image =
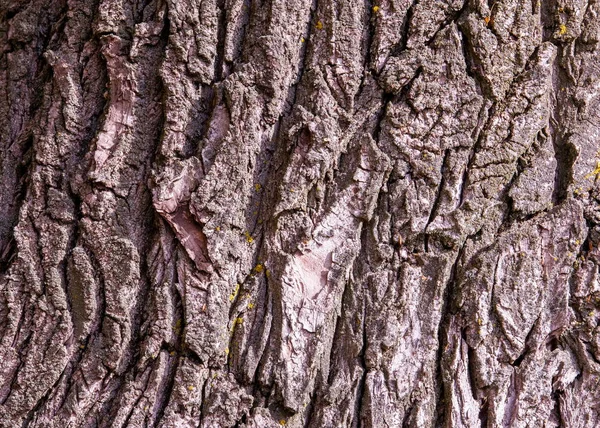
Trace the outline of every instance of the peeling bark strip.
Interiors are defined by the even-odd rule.
[[[600,427],[600,2],[593,0],[394,0],[356,1],[144,0],[3,0],[0,4],[0,374],[0,427],[550,427]]]

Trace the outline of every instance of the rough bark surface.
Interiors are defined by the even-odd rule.
[[[285,0],[1,0],[0,13],[0,427],[28,427],[596,427],[600,422],[600,0]]]

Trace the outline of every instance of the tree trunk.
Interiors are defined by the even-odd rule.
[[[366,0],[307,1],[299,0],[1,0],[0,11],[0,427],[26,427],[592,427],[600,425],[600,0]]]

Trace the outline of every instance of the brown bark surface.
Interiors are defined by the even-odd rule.
[[[0,427],[594,427],[600,424],[600,3],[596,0],[42,0],[0,0]]]

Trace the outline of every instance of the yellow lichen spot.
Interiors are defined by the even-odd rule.
[[[257,192],[261,190],[261,185],[258,183],[257,182],[254,186],[256,192],[257,190]]]
[[[260,263],[256,265],[254,269],[254,272],[258,273],[262,273],[264,270],[264,266]]]
[[[172,351],[168,354],[170,354],[170,356],[175,356],[175,351]]]
[[[380,9],[380,7],[378,6],[374,6],[373,8],[373,12],[377,13]]]
[[[245,231],[244,234],[247,242],[251,244],[252,243],[254,242],[254,239],[248,231]]]
[[[491,17],[490,16],[486,16],[484,19],[485,24],[488,25],[489,25],[490,21],[491,21]]]
[[[232,294],[230,294],[229,299],[232,303],[234,301],[238,293],[240,288],[240,284],[236,284],[236,285]]]
[[[233,322],[230,329],[230,334],[233,334],[235,330],[236,326],[243,323],[243,318],[241,317],[237,317]]]
[[[482,324],[482,319],[480,318],[478,318],[477,322],[480,327]]]
[[[190,391],[194,391],[195,389],[196,388],[192,385],[190,385],[186,388]]]
[[[85,345],[84,344],[80,344],[79,347],[81,349],[85,349]]]
[[[323,29],[323,23],[320,21],[319,20],[316,24],[316,28],[319,30]]]
[[[255,304],[251,302],[249,302],[247,306],[247,308],[251,310],[252,309],[255,307]]]
[[[559,26],[559,34],[561,35],[565,35],[567,33],[567,29],[566,25],[562,24],[560,25]]]
[[[286,425],[286,421],[283,419],[282,418],[279,422],[280,425],[282,426]]]
[[[230,351],[228,347],[224,349],[226,350],[224,351],[226,355],[230,355],[229,354]]]
[[[305,43],[305,41],[306,41],[304,37],[303,37],[300,39],[301,43]]]
[[[595,169],[584,177],[586,179],[595,178],[593,179],[598,179],[598,178],[600,175],[600,161],[597,161]]]
[[[217,231],[217,232],[221,230],[220,226],[216,226],[218,227],[215,227],[215,231]]]
[[[182,319],[178,319],[172,329],[173,331],[176,335],[180,335],[182,328]]]
[[[268,269],[266,269],[265,272],[266,277],[269,278],[271,277],[271,271]]]

